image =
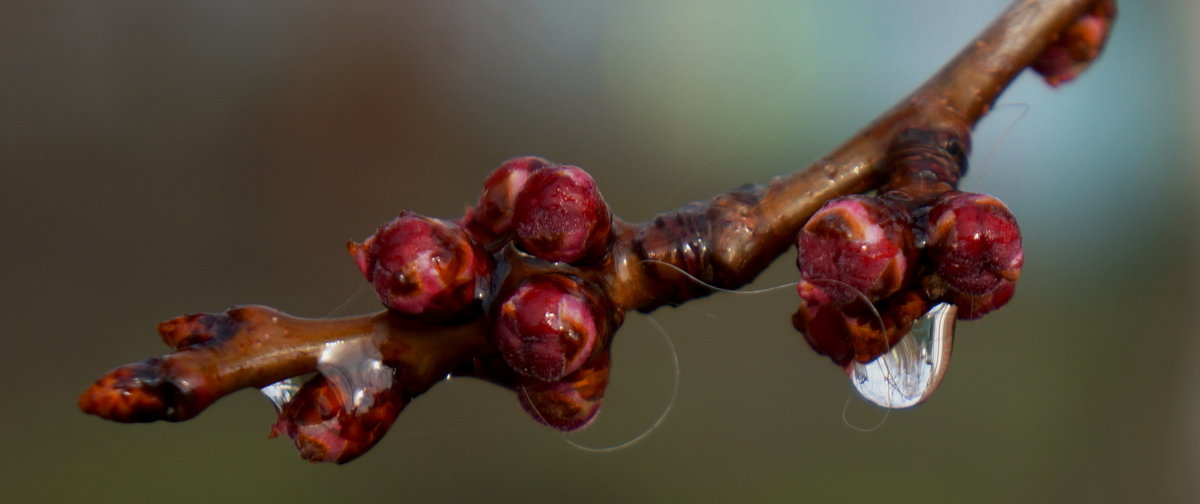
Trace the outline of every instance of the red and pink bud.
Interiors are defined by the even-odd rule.
[[[513,218],[516,245],[523,251],[545,260],[572,263],[598,260],[605,255],[612,236],[612,216],[592,177],[576,165],[541,169],[531,174],[517,198]]]
[[[1020,231],[1013,213],[999,200],[986,194],[954,192],[943,196],[930,211],[927,251],[939,280],[948,287],[952,301],[959,307],[958,318],[976,318],[1005,304],[1011,297],[1014,286],[1020,275],[1024,258]]]
[[[608,326],[594,296],[575,278],[557,274],[547,274],[528,279],[508,295],[495,311],[492,333],[495,343],[506,362],[521,375],[547,382],[559,380],[581,368],[597,348],[603,345],[604,332]]]
[[[404,211],[395,219],[385,224],[361,244],[349,243],[348,248],[361,272],[373,286],[385,306],[403,314],[435,320],[447,318],[478,302],[489,281],[491,266],[491,256],[477,247],[465,230],[453,223]]]
[[[992,292],[982,295],[972,295],[953,291],[949,292],[949,301],[957,306],[957,319],[971,320],[980,318],[984,315],[1005,305],[1011,300],[1015,290],[1015,281],[1004,281]]]
[[[828,201],[808,222],[797,237],[797,265],[801,273],[801,283],[816,281],[839,282],[860,292],[872,301],[884,298],[899,290],[910,276],[916,259],[911,216],[899,205],[883,199],[854,195]]]
[[[819,354],[827,356],[839,366],[844,366],[853,360],[855,353],[852,341],[855,335],[869,329],[875,319],[871,314],[871,309],[868,302],[855,294],[852,290],[841,285],[820,285],[803,281],[797,286],[802,302],[792,318],[794,327],[803,334],[810,347]]]
[[[611,363],[609,351],[603,351],[582,368],[561,380],[554,382],[529,381],[516,387],[518,398],[523,409],[538,422],[564,432],[574,431],[586,427],[595,417],[599,411],[608,382]]]
[[[1056,87],[1073,79],[1082,73],[1099,56],[1111,31],[1116,14],[1116,5],[1114,0],[1098,0],[1088,11],[1065,29],[1032,63],[1032,68],[1041,75],[1049,85]]]
[[[802,302],[793,316],[793,326],[804,334],[806,340],[817,354],[825,355],[843,368],[852,361],[869,362],[888,351],[910,329],[913,322],[925,313],[930,304],[912,288],[901,291],[880,302],[872,303],[859,293],[843,285],[823,282],[803,283],[799,289]]]
[[[482,242],[490,243],[505,237],[512,231],[512,217],[516,204],[517,198],[531,175],[545,168],[553,166],[549,161],[539,157],[527,156],[508,160],[490,174],[484,183],[477,207],[468,213],[463,225]]]
[[[302,458],[315,462],[334,462],[339,464],[349,462],[372,448],[385,434],[406,405],[406,399],[395,387],[362,390],[363,397],[348,398],[345,390],[319,373],[303,385],[293,398],[283,405],[277,421],[272,427],[270,437],[286,435],[292,439]]]
[[[981,295],[993,292],[1005,281],[1015,281],[1019,278],[1023,262],[1023,251],[1020,231],[1013,213],[999,200],[987,194],[955,192],[944,195],[930,211],[927,250],[938,274],[953,289],[970,295]]]

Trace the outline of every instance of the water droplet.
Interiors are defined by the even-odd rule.
[[[890,351],[871,362],[864,364],[857,362],[851,363],[850,376],[852,385],[864,399],[881,407],[895,409],[912,407],[924,401],[936,390],[949,365],[953,339],[956,308],[953,304],[941,303],[930,309]]]
[[[281,411],[284,404],[291,400],[299,389],[305,380],[305,377],[292,377],[261,388],[260,390],[274,405],[277,411]]]
[[[377,341],[370,337],[358,337],[327,344],[318,360],[317,369],[338,391],[343,401],[344,408],[349,412],[365,411],[373,406],[374,397],[380,392],[392,387],[395,369],[383,364]]]

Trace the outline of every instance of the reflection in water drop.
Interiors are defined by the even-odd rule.
[[[382,363],[382,355],[375,340],[369,337],[358,337],[327,344],[317,362],[318,370],[336,389],[343,400],[343,405],[347,412],[364,412],[372,407],[377,393],[388,389],[393,386],[394,369]]]
[[[956,308],[953,304],[942,303],[933,307],[920,319],[914,323],[912,328],[889,352],[866,364],[855,361],[850,365],[850,376],[853,386],[864,399],[881,407],[895,409],[912,407],[924,401],[936,390],[949,364],[952,346]]]
[[[292,399],[305,380],[305,377],[292,377],[261,388],[260,390],[274,405],[277,411],[281,411],[283,405]]]

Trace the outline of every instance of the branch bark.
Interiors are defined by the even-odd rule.
[[[603,287],[608,299],[612,328],[619,325],[628,309],[649,311],[665,304],[676,304],[714,292],[689,276],[718,288],[735,289],[749,282],[791,245],[800,227],[827,199],[872,189],[886,181],[885,157],[898,134],[915,127],[969,139],[969,132],[1013,79],[1051,45],[1062,31],[1095,4],[1095,0],[1018,0],[926,83],[829,154],[794,174],[778,177],[765,186],[747,186],[637,224],[615,221],[615,240],[604,262],[584,268],[537,260],[506,247],[496,257],[505,267],[497,272],[492,295],[509,290],[530,276],[547,273],[571,274]],[[158,329],[175,353],[116,368],[94,384],[78,399],[83,411],[121,422],[189,419],[222,396],[241,388],[262,387],[279,380],[316,371],[321,352],[330,345],[352,340],[369,340],[392,369],[406,399],[420,394],[449,374],[476,376],[509,387],[522,387],[511,372],[496,371],[486,315],[447,324],[419,323],[388,312],[334,320],[299,319],[265,307],[242,307],[221,314],[184,316],[164,323]]]
[[[655,243],[649,257],[671,263],[707,283],[733,290],[752,280],[791,244],[798,230],[824,202],[835,197],[867,191],[881,184],[886,175],[883,162],[894,136],[911,127],[959,132],[958,136],[969,138],[966,134],[989,110],[1002,91],[1056,39],[1059,33],[1093,4],[1094,0],[1020,0],[1012,4],[989,27],[961,50],[949,63],[915,91],[832,152],[799,172],[772,180],[767,187],[720,195],[709,203],[713,207],[727,207],[713,224],[707,241],[711,257],[683,262],[671,259],[678,254],[653,248],[673,246],[672,237],[648,236],[642,240]],[[619,276],[614,284],[638,286],[648,283],[631,268],[629,276]],[[624,306],[644,310],[657,306],[654,299],[632,298]],[[669,222],[692,208],[659,217],[658,221]],[[679,303],[687,298],[669,299]]]

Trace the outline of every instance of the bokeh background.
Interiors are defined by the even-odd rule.
[[[1005,6],[1000,0],[787,2],[355,1],[6,2],[0,9],[0,259],[4,455],[0,459],[0,498],[7,502],[548,502],[1194,502],[1200,498],[1200,395],[1197,268],[1200,48],[1196,2],[1124,3],[1108,51],[1079,81],[1054,91],[1029,74],[1020,78],[978,130],[967,188],[996,194],[1009,203],[1024,226],[1027,266],[1014,302],[985,320],[960,324],[952,369],[937,395],[921,407],[888,415],[854,400],[844,374],[810,351],[788,322],[797,301],[791,288],[760,295],[721,295],[654,313],[678,351],[678,395],[660,428],[629,448],[605,455],[582,451],[525,417],[511,393],[470,379],[441,384],[409,407],[387,438],[364,458],[342,467],[303,463],[287,441],[266,439],[272,407],[253,390],[235,394],[186,424],[118,425],[78,413],[75,396],[107,368],[164,352],[153,325],[174,315],[258,302],[308,316],[365,312],[378,307],[342,247],[405,208],[450,218],[474,201],[483,176],[505,158],[531,153],[583,166],[593,174],[617,214],[634,221],[732,187],[801,168],[840,142],[931,74]],[[670,346],[644,317],[632,317],[617,337],[613,382],[600,420],[572,441],[597,447],[637,436],[667,404],[674,379]],[[761,288],[795,280],[786,255],[754,285]]]

